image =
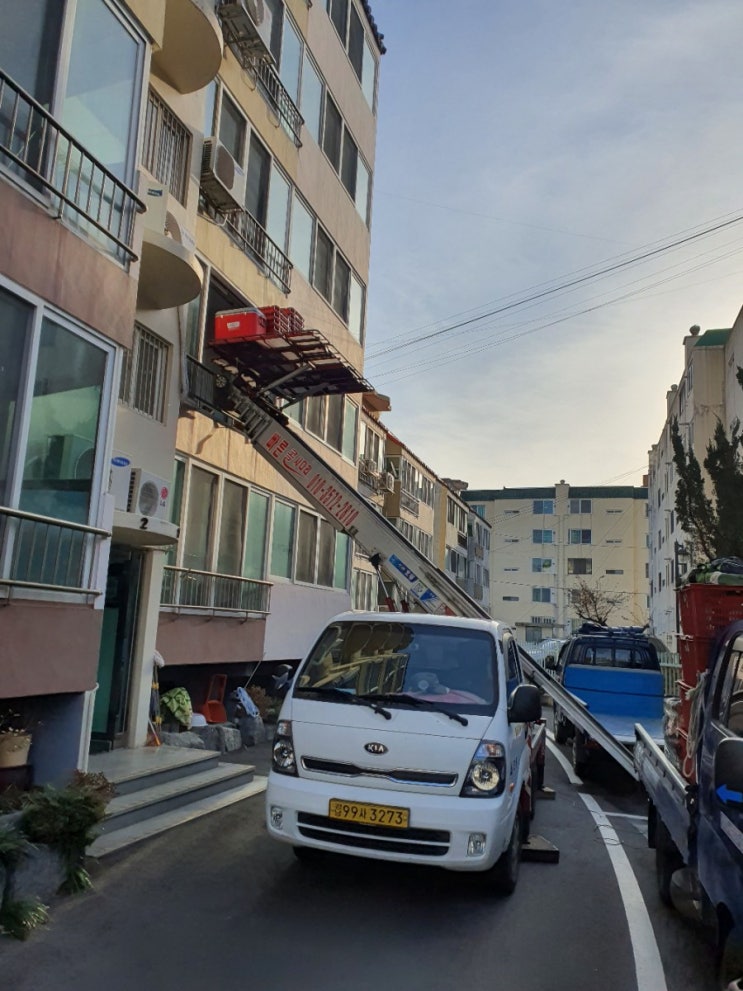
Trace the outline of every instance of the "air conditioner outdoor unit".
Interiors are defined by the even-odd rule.
[[[138,515],[166,519],[168,514],[168,503],[170,491],[170,483],[139,468],[132,468],[131,474],[128,503],[128,511]]]
[[[272,22],[271,11],[267,9],[263,0],[222,0],[216,9],[222,21],[227,43],[236,47],[241,55],[272,63],[274,60],[269,50]]]
[[[381,476],[381,488],[385,491],[394,492],[395,481],[395,477],[393,473],[389,472],[384,472]]]
[[[377,463],[372,458],[361,457],[359,460],[359,470],[369,474],[378,474]]]
[[[243,209],[246,190],[246,174],[227,149],[214,136],[204,140],[201,175],[201,187],[207,199],[218,209],[224,212],[233,212]]]

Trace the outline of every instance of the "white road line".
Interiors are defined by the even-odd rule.
[[[612,818],[623,818],[635,820],[646,821],[646,817],[642,815],[618,812],[605,812],[606,815]]]
[[[593,796],[579,792],[579,796],[594,820],[602,838],[614,871],[628,924],[636,971],[637,991],[667,991],[665,976],[652,924],[637,881],[628,858],[621,844],[621,840],[609,821],[608,814],[604,813]],[[551,734],[548,734],[548,748],[565,771],[569,781],[574,784],[584,784],[552,741]]]

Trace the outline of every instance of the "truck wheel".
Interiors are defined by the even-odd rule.
[[[655,853],[656,877],[658,892],[662,902],[666,905],[671,907],[672,903],[670,890],[672,874],[683,866],[683,861],[680,854],[673,841],[667,828],[659,817],[656,822],[655,835]]]
[[[566,742],[572,734],[570,724],[563,719],[560,715],[555,715],[554,737],[556,742],[562,744]]]
[[[573,734],[572,755],[572,765],[575,772],[579,777],[586,777],[589,765],[589,759],[586,753],[583,740],[583,734],[576,729]]]
[[[520,866],[522,847],[523,826],[521,810],[517,809],[509,844],[507,848],[488,872],[488,878],[489,886],[498,893],[504,895],[511,895],[516,887]]]

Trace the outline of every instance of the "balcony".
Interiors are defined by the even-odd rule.
[[[79,232],[102,244],[107,252],[133,262],[137,257],[132,247],[136,214],[144,211],[145,205],[132,191],[95,158],[59,124],[49,112],[0,70],[0,163],[46,198],[56,219],[64,219]]]
[[[238,616],[244,620],[263,617],[270,612],[270,593],[273,583],[205,571],[166,566],[164,570],[161,603],[161,610],[179,612],[184,611]]]
[[[0,588],[5,587],[8,598],[14,589],[30,589],[99,596],[103,591],[93,586],[94,563],[96,544],[111,535],[106,530],[55,519],[6,507],[0,507]]]
[[[222,61],[223,37],[219,22],[214,11],[214,3],[206,0],[167,0],[162,48],[152,56],[152,70],[181,94],[192,93],[204,87],[216,77]]]
[[[255,24],[243,3],[235,0],[218,0],[217,11],[222,22],[225,40],[242,67],[254,77],[262,95],[298,148],[301,146],[300,133],[304,120],[289,93],[283,85],[274,66],[274,59],[264,40],[265,20],[262,25]]]
[[[290,292],[292,265],[289,259],[272,239],[258,221],[247,211],[243,209],[227,215],[225,226],[230,235],[244,253],[265,270],[266,274],[287,294]]]
[[[410,493],[403,489],[401,489],[400,496],[400,502],[402,507],[415,516],[419,516],[420,504],[419,499]]]
[[[145,309],[166,309],[184,304],[198,296],[202,288],[203,272],[191,249],[191,238],[183,233],[173,211],[183,214],[188,196],[188,172],[191,150],[191,134],[154,91],[149,91],[142,159],[142,165],[154,178],[154,182],[145,181],[144,196],[147,206],[144,225],[138,296],[138,305]]]

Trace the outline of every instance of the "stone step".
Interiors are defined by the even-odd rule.
[[[191,765],[191,773],[166,781],[159,779],[154,783],[131,792],[116,795],[108,804],[102,830],[107,833],[127,826],[235,787],[248,784],[252,781],[255,769],[253,765],[218,763],[213,766]]]
[[[233,804],[264,792],[266,788],[267,778],[263,776],[255,776],[251,782],[240,785],[145,819],[127,826],[104,833],[98,837],[87,851],[88,855],[97,858],[101,858],[116,851]]]
[[[115,786],[117,797],[179,779],[200,771],[216,768],[222,755],[220,751],[160,746],[116,750],[100,755],[90,755],[88,766],[89,772],[101,772]]]

